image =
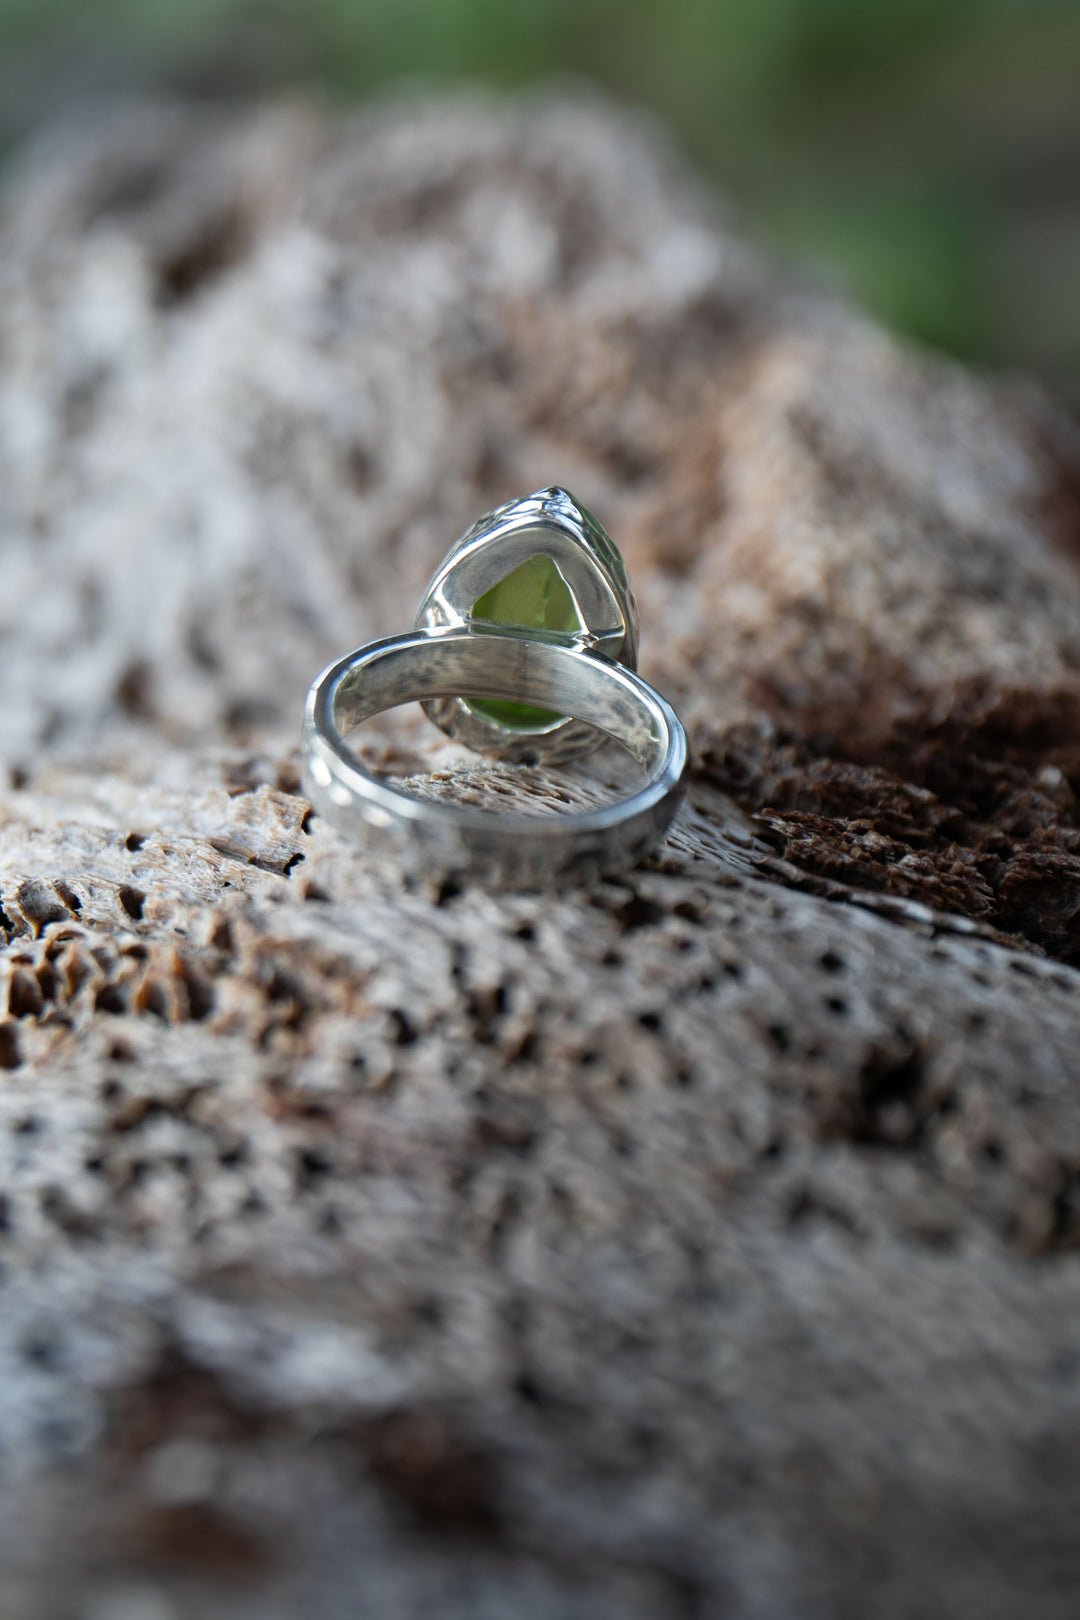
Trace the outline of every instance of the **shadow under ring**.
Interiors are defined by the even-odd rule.
[[[302,746],[305,788],[314,808],[341,827],[385,839],[403,867],[433,877],[456,875],[505,887],[550,887],[554,881],[579,882],[632,864],[663,836],[684,793],[688,750],[682,725],[668,703],[635,672],[567,639],[506,627],[426,628],[374,642],[329,666],[312,684],[305,711]],[[414,797],[364,766],[344,739],[354,726],[382,711],[411,701],[452,696],[505,699],[542,705],[592,725],[626,750],[641,768],[645,781],[632,795],[600,807],[545,816],[495,811]]]

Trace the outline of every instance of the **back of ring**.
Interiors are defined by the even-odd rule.
[[[453,877],[497,887],[546,888],[562,883],[583,883],[633,864],[664,835],[685,791],[687,748],[682,725],[667,702],[633,671],[591,650],[539,632],[494,625],[483,629],[473,626],[422,629],[369,644],[328,667],[312,685],[306,706],[302,742],[304,781],[313,808],[341,827],[378,841],[400,869],[437,880]],[[367,769],[345,742],[346,734],[363,720],[402,703],[452,697],[536,703],[594,727],[629,751],[643,771],[644,783],[627,797],[601,807],[546,816],[491,812],[470,806],[417,798]]]
[[[552,633],[636,669],[638,627],[636,608],[620,552],[594,515],[567,490],[553,485],[503,505],[476,522],[447,553],[431,581],[418,609],[414,628],[488,627],[493,623]],[[572,760],[594,751],[604,740],[596,729],[573,717],[531,702],[473,699],[457,694],[422,701],[428,717],[455,740],[486,756],[531,763]]]

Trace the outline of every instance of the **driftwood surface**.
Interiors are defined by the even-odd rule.
[[[1029,385],[982,379],[900,344],[823,290],[778,273],[743,243],[654,130],[575,98],[509,103],[399,102],[347,119],[290,104],[239,112],[152,106],[105,109],[40,140],[8,177],[0,222],[0,1154],[0,1612],[5,1620],[473,1620],[928,1620],[1075,1617],[1080,1589],[1080,550],[1080,454],[1072,427]],[[309,813],[296,776],[298,713],[312,674],[351,645],[407,626],[429,571],[464,526],[499,501],[555,481],[589,502],[624,550],[642,609],[642,666],[684,713],[696,760],[689,803],[654,860],[582,893],[501,895],[399,883]],[[616,763],[549,772],[478,763],[413,715],[366,732],[365,754],[427,792],[552,809],[608,791]]]

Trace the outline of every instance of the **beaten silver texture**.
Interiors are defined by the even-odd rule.
[[[313,806],[339,825],[388,842],[404,868],[432,876],[459,876],[495,886],[533,888],[568,882],[582,883],[638,860],[666,831],[685,790],[687,751],[684,729],[669,705],[636,673],[565,637],[512,627],[475,625],[420,630],[369,644],[329,667],[313,684],[306,706],[303,737],[304,783]],[[505,698],[550,706],[585,722],[595,734],[615,740],[631,754],[646,776],[641,789],[611,805],[554,816],[491,813],[474,807],[419,799],[364,766],[344,738],[362,720],[410,700],[453,697]]]

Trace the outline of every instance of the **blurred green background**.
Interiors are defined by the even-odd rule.
[[[773,250],[816,266],[900,329],[970,361],[1034,371],[1080,407],[1080,0],[0,0],[0,142],[6,147],[74,95],[159,87],[225,95],[309,82],[343,98],[362,98],[404,80],[438,83],[470,80],[514,87],[559,73],[588,77],[621,97],[649,107],[674,129],[697,164],[736,201],[751,233]]]

